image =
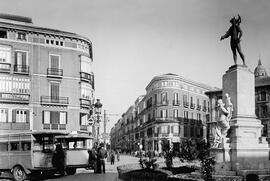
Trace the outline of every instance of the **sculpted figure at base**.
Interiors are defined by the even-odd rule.
[[[221,98],[220,100],[219,98],[217,108],[218,106],[219,119],[218,119],[215,131],[214,140],[212,147],[217,149],[226,137],[227,135],[227,133],[230,127],[229,122],[231,120],[233,108],[233,104],[231,103],[230,96],[227,94],[225,94],[225,105],[222,100]]]
[[[240,43],[242,35],[243,34],[241,28],[240,29],[241,18],[239,14],[238,17],[238,18],[233,17],[230,21],[231,25],[232,24],[228,31],[227,31],[225,35],[221,36],[220,40],[222,40],[228,38],[230,35],[231,37],[231,42],[230,40],[231,49],[233,54],[234,64],[238,63],[237,62],[237,52],[238,52],[243,62],[243,65],[245,65],[245,57],[241,49]]]

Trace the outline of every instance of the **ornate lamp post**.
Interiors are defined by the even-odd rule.
[[[101,109],[103,105],[101,104],[100,99],[97,99],[95,104],[94,105],[94,110],[96,117],[96,119],[94,119],[94,130],[96,126],[96,137],[98,143],[99,141],[99,127],[100,129],[99,125],[100,126],[99,124],[101,120],[101,115],[102,109]]]

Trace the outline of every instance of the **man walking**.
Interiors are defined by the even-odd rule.
[[[98,152],[99,158],[100,160],[101,174],[102,172],[105,173],[105,160],[107,157],[107,152],[104,148],[104,144],[102,142],[100,145],[100,148]]]

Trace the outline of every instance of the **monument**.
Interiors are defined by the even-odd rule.
[[[229,94],[233,109],[230,121],[229,119],[230,134],[226,137],[223,134],[222,145],[218,147],[213,146],[212,153],[216,158],[217,162],[216,169],[216,174],[237,175],[242,175],[244,176],[251,173],[253,174],[262,175],[269,174],[269,147],[265,138],[261,137],[261,132],[262,126],[261,121],[256,118],[255,111],[255,86],[254,73],[245,65],[245,59],[240,46],[240,40],[242,33],[240,26],[241,18],[238,14],[238,19],[236,18],[231,19],[232,25],[225,35],[221,37],[221,40],[230,36],[231,36],[231,47],[233,55],[234,65],[230,67],[223,76],[223,99],[227,100]],[[238,65],[237,60],[236,49],[243,61],[243,65]],[[224,112],[227,118],[229,113]],[[222,104],[221,100],[218,104]],[[224,110],[228,112],[228,109]],[[226,103],[224,107],[226,108]]]

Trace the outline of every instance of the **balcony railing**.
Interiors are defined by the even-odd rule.
[[[43,124],[43,129],[60,130],[66,130],[66,124]]]
[[[80,125],[80,130],[85,131],[87,131],[87,125]]]
[[[82,98],[80,98],[80,104],[81,108],[91,109],[90,108],[91,104],[91,100],[86,99]]]
[[[25,104],[29,104],[30,99],[30,95],[28,94],[11,93],[1,93],[0,91],[0,102],[3,103],[14,103]]]
[[[193,103],[191,103],[190,106],[191,109],[194,109],[195,108],[195,104]]]
[[[3,73],[9,73],[10,72],[11,64],[9,63],[5,63],[1,62],[0,65],[0,72]]]
[[[197,105],[197,110],[200,111],[201,109],[201,105]]]
[[[41,104],[44,105],[56,105],[67,106],[69,103],[69,98],[67,97],[55,97],[45,96],[41,96]]]
[[[28,123],[14,123],[0,122],[0,128],[3,130],[29,130],[30,128],[30,124]]]
[[[159,106],[166,105],[164,106],[169,105],[169,101],[167,99],[166,101],[162,101],[156,102],[156,105]]]
[[[63,74],[63,69],[53,68],[48,68],[47,71],[47,76],[49,77],[62,78]]]
[[[29,66],[27,65],[14,65],[14,73],[29,74]]]
[[[184,102],[183,104],[185,108],[188,108],[189,106],[189,102]]]
[[[93,75],[85,72],[80,72],[80,77],[82,81],[85,81],[89,83],[93,86],[94,82],[94,78]]]

